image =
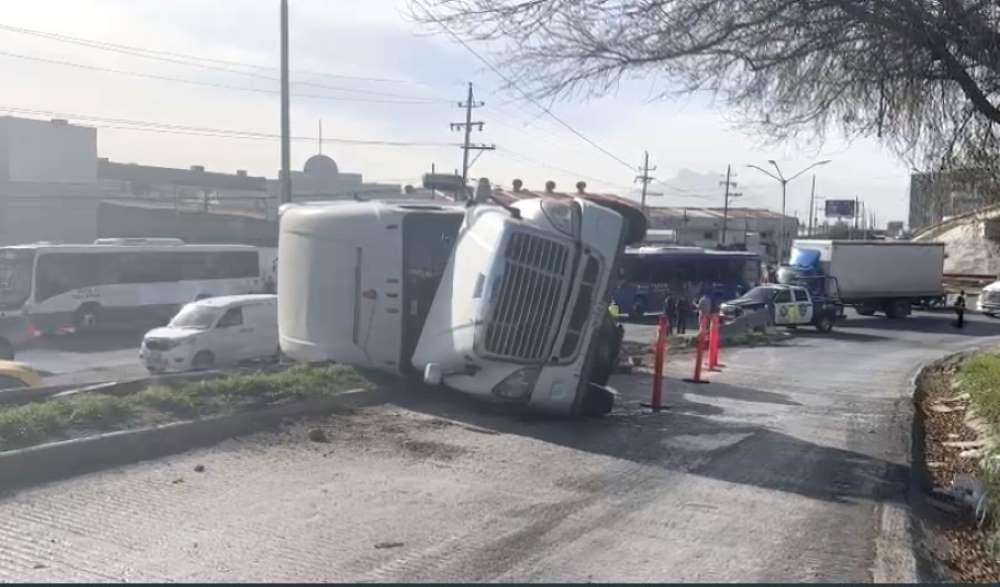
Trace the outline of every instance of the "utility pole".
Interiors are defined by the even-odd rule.
[[[649,156],[648,151],[645,150],[643,164],[640,170],[643,174],[636,176],[635,181],[640,182],[642,187],[641,190],[641,209],[644,216],[646,212],[646,207],[647,189],[649,182],[656,178],[649,175],[649,172],[657,170],[655,166],[651,168],[649,165]]]
[[[813,173],[812,179],[810,199],[810,203],[808,225],[808,236],[813,237],[814,221],[815,197],[815,191],[816,177]]]
[[[281,176],[280,180],[281,194],[281,203],[291,202],[292,195],[290,153],[290,104],[289,81],[289,51],[288,0],[281,0],[280,9],[280,42],[281,92]]]
[[[458,106],[465,109],[466,113],[465,122],[451,123],[449,127],[453,130],[464,130],[464,141],[461,147],[463,153],[462,176],[462,181],[467,190],[469,164],[469,153],[473,150],[479,151],[494,150],[496,145],[471,144],[471,131],[473,126],[477,127],[480,132],[483,130],[484,122],[472,120],[472,109],[484,106],[485,102],[475,102],[473,95],[473,85],[469,81],[467,99],[465,103],[459,102]],[[464,196],[468,197],[467,192]]]
[[[721,236],[721,244],[725,246],[727,239],[727,232],[729,203],[730,199],[742,196],[742,193],[734,192],[730,193],[730,188],[735,188],[738,183],[731,181],[731,164],[727,166],[726,178],[724,182],[719,183],[725,187],[724,195],[723,218]]]
[[[860,208],[860,201],[858,197],[855,198],[854,217],[854,225],[853,229],[855,234],[857,233]]]

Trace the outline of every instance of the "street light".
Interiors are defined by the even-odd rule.
[[[778,256],[778,264],[782,265],[786,246],[786,232],[785,228],[786,206],[786,187],[788,183],[813,168],[830,163],[832,160],[824,160],[813,163],[790,177],[786,178],[782,173],[776,161],[772,159],[767,161],[775,168],[777,174],[771,172],[759,166],[750,164],[746,166],[757,170],[774,179],[780,183],[782,192],[781,214],[779,247]]]

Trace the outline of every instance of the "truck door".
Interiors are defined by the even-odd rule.
[[[407,214],[402,221],[404,277],[402,292],[402,340],[399,366],[401,372],[408,373],[413,371],[411,360],[440,281],[452,253],[463,214],[424,211]]]
[[[796,288],[792,291],[796,309],[797,324],[807,324],[812,322],[813,318],[814,308],[808,293],[805,289]]]
[[[795,303],[790,289],[779,289],[773,299],[774,311],[775,314],[774,319],[776,325],[789,325],[796,324],[799,322],[795,319],[796,313]]]

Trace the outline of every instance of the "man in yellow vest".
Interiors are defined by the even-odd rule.
[[[620,309],[616,302],[612,300],[609,306],[609,312],[611,316],[615,323],[618,323],[620,318]]]

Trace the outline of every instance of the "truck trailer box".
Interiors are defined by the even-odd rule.
[[[809,251],[817,251],[823,274],[835,278],[840,297],[846,302],[868,299],[911,298],[926,298],[944,295],[942,282],[944,251],[944,244],[902,241],[812,240],[794,240],[791,265],[803,262],[810,256]]]

